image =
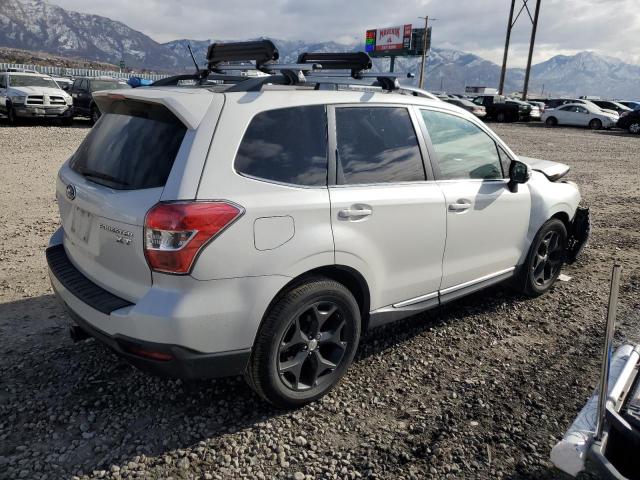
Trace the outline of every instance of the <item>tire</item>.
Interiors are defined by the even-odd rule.
[[[588,125],[592,130],[598,130],[602,128],[602,121],[594,118],[594,119],[591,120]]]
[[[91,124],[93,125],[98,121],[101,116],[101,112],[100,111],[96,106],[92,106],[90,112],[90,116]]]
[[[558,120],[554,117],[548,117],[545,122],[546,125],[551,126],[557,126],[558,124]]]
[[[506,121],[506,117],[504,113],[505,112],[501,112],[497,114],[496,120],[501,123],[505,122]]]
[[[566,249],[568,236],[566,226],[561,220],[555,218],[546,222],[540,229],[534,238],[524,264],[520,267],[516,279],[516,289],[529,297],[535,297],[543,294],[552,287],[560,273],[566,257]]]
[[[338,384],[353,360],[360,337],[361,317],[357,302],[348,289],[340,283],[324,277],[310,277],[305,281],[290,288],[270,308],[258,332],[246,374],[247,381],[260,397],[279,408],[295,408],[317,400]]]
[[[16,126],[18,122],[18,119],[16,115],[12,105],[10,103],[7,107],[7,118],[8,124],[12,126]]]
[[[636,121],[633,121],[628,127],[629,134],[630,133],[635,134],[639,134],[640,132],[640,122]]]

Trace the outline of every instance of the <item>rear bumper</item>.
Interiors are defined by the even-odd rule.
[[[63,235],[60,229],[53,237],[47,253],[51,283],[56,294],[70,312],[72,319],[82,330],[108,346],[137,367],[158,374],[187,378],[210,378],[243,373],[263,314],[271,300],[288,279],[284,277],[255,277],[205,281],[199,281],[187,276],[157,275],[149,291],[133,304],[110,293],[94,283],[72,264],[61,243]],[[164,360],[149,359],[143,352],[158,352],[164,354]],[[54,253],[63,257],[56,260]],[[167,362],[166,355],[172,358]]]
[[[148,373],[159,376],[189,379],[195,379],[212,378],[239,375],[243,373],[248,363],[251,351],[250,349],[210,354],[193,351],[181,346],[150,342],[118,334],[111,336],[94,327],[65,304],[66,308],[74,322],[85,332],[108,347],[135,367]],[[144,352],[163,355],[171,360],[154,360],[133,352]]]

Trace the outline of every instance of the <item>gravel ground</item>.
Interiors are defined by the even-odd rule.
[[[133,369],[93,340],[73,344],[67,335],[68,317],[52,295],[46,273],[43,251],[58,222],[53,180],[61,163],[70,155],[88,131],[81,123],[72,129],[39,125],[0,129],[0,165],[4,187],[0,191],[0,374],[0,478],[296,478],[393,478],[553,479],[561,477],[548,460],[549,452],[586,400],[596,384],[610,268],[616,260],[624,265],[620,307],[621,333],[629,339],[640,342],[640,189],[638,180],[640,138],[618,133],[524,125],[494,125],[495,129],[519,154],[567,162],[573,168],[570,177],[581,185],[585,202],[592,207],[593,236],[579,263],[564,270],[572,280],[558,283],[551,292],[538,299],[526,299],[498,286],[441,309],[365,334],[356,361],[340,387],[317,403],[293,412],[277,412],[259,401],[240,378],[190,383],[150,377]]]

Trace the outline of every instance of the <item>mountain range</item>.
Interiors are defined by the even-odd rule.
[[[0,46],[49,52],[54,54],[117,64],[123,59],[128,68],[170,72],[183,72],[194,68],[186,47],[190,43],[198,62],[204,64],[207,46],[214,40],[195,40],[181,39],[162,44],[120,22],[100,16],[70,11],[42,0],[0,0]],[[561,95],[595,95],[614,98],[640,98],[640,66],[628,64],[618,59],[584,51],[571,56],[559,55],[532,66],[529,92]],[[499,66],[474,54],[451,49],[432,48],[428,59],[426,71],[426,89],[460,92],[469,85],[497,87],[500,71]],[[306,51],[324,52],[335,51],[350,51],[362,49],[361,45],[345,45],[332,42],[311,42],[280,40],[274,39],[280,53],[281,62],[295,62],[299,53]],[[521,91],[524,79],[524,68],[510,68],[506,74],[505,92]],[[421,59],[414,57],[399,57],[396,62],[396,71],[418,73]],[[388,59],[374,59],[374,70],[388,71]]]

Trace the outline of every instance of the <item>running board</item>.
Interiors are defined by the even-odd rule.
[[[512,277],[515,271],[515,266],[510,268],[467,282],[435,292],[410,299],[372,311],[369,315],[369,328],[374,328],[409,317],[470,294],[492,285],[500,283]]]

